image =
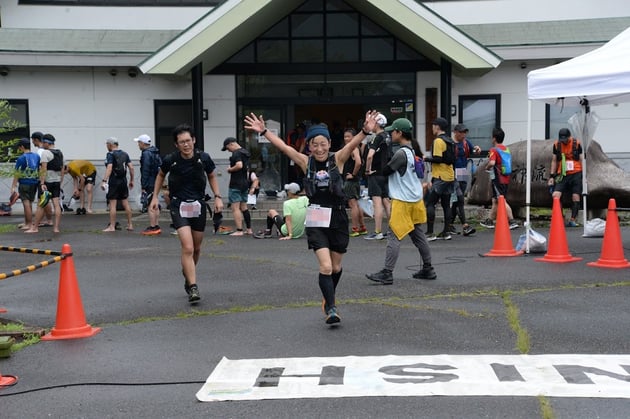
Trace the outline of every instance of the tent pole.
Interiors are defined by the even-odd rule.
[[[526,253],[530,253],[530,216],[531,194],[531,153],[532,123],[532,100],[528,100],[527,121],[528,119],[527,128],[526,167],[526,195],[525,199],[526,217],[525,225],[526,229],[525,233],[526,237],[525,242],[525,249]]]
[[[582,98],[580,102],[584,109],[584,119],[582,127],[582,142],[583,146],[582,161],[582,187],[583,209],[583,237],[586,237],[587,206],[587,197],[588,193],[587,186],[587,173],[586,169],[587,151],[590,140],[590,136],[588,124],[589,120],[590,107],[588,99]]]

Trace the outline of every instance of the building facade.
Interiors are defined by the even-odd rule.
[[[224,166],[228,156],[220,151],[224,137],[234,136],[254,153],[253,167],[268,174],[262,178],[264,189],[279,189],[286,178],[288,163],[269,145],[242,129],[242,117],[251,111],[264,116],[283,138],[299,123],[326,122],[334,133],[346,127],[359,127],[366,109],[378,109],[391,120],[403,116],[415,121],[417,138],[424,150],[431,144],[430,123],[436,116],[447,116],[453,124],[463,122],[469,126],[471,140],[487,151],[491,144],[489,135],[493,126],[505,128],[508,143],[527,139],[527,73],[596,49],[630,25],[630,3],[620,0],[550,2],[506,0],[443,1],[383,0],[172,0],[101,1],[97,0],[4,0],[0,5],[0,98],[9,100],[17,109],[14,115],[25,127],[10,135],[21,136],[36,130],[53,133],[68,160],[82,158],[102,163],[105,138],[115,136],[134,159],[140,155],[132,139],[147,132],[164,154],[173,149],[170,130],[182,121],[194,125],[200,145]],[[619,136],[630,120],[628,104],[615,104],[594,108],[601,120],[594,137],[611,157],[623,160],[629,152],[625,140]],[[553,138],[576,109],[534,103],[532,137],[538,139]]]

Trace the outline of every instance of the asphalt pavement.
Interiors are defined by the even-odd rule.
[[[550,412],[557,418],[628,418],[630,390],[627,398],[510,395],[293,398],[199,403],[196,394],[221,360],[365,356],[514,355],[580,354],[587,360],[589,355],[630,355],[629,269],[598,269],[585,264],[601,258],[602,238],[583,238],[581,227],[565,230],[570,254],[584,260],[560,264],[535,261],[539,254],[514,257],[482,257],[493,248],[495,231],[479,228],[473,237],[454,236],[452,240],[431,242],[433,262],[439,278],[433,282],[411,279],[420,259],[409,238],[403,243],[392,286],[372,284],[364,275],[382,269],[386,242],[352,238],[337,295],[342,321],[335,329],[324,324],[317,278],[317,263],[304,238],[288,241],[214,235],[208,228],[197,272],[202,301],[193,306],[187,302],[180,265],[180,245],[176,236],[169,234],[167,214],[162,213],[162,235],[145,237],[139,233],[147,224],[147,215],[134,215],[135,231],[125,231],[124,216],[117,215],[124,229],[111,234],[101,232],[108,222],[106,214],[63,216],[60,235],[42,227],[39,234],[25,234],[12,226],[21,222],[21,216],[0,217],[0,245],[61,251],[62,245],[69,243],[87,323],[103,330],[89,338],[40,342],[0,360],[0,376],[18,375],[17,384],[0,390],[1,418],[167,418],[190,417],[249,418],[319,418],[324,417],[377,418],[419,417],[434,418],[547,418]],[[48,329],[55,325],[61,264],[56,264],[0,281],[0,319]],[[0,255],[0,272],[6,272],[45,260],[47,256],[3,251]],[[630,228],[622,226],[620,237],[627,258],[630,245]],[[509,232],[514,245],[524,229]],[[262,220],[254,220],[254,230],[264,228]],[[548,237],[549,228],[536,229]],[[627,373],[616,380],[629,382]]]

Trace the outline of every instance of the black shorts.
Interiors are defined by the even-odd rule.
[[[60,198],[61,186],[60,182],[45,182],[48,191],[52,194],[52,198]]]
[[[563,179],[555,185],[554,191],[564,193],[568,193],[580,195],[582,194],[583,187],[582,180],[582,172],[577,172],[569,175],[565,175]]]
[[[309,249],[318,250],[322,248],[327,248],[333,251],[341,254],[346,253],[349,242],[348,219],[345,209],[340,210],[333,210],[331,218],[331,227],[307,227],[306,231],[308,246]]]
[[[84,176],[85,182],[85,184],[90,184],[94,185],[95,184],[96,176],[97,171],[94,171],[94,172],[88,175]]]
[[[371,197],[389,198],[388,183],[388,178],[384,176],[378,175],[369,175],[368,178],[368,195]]]
[[[360,199],[360,186],[359,181],[345,181],[344,183],[343,190],[347,200],[352,199],[356,200]]]
[[[502,184],[497,180],[496,179],[492,180],[492,182],[493,187],[492,188],[492,198],[494,199],[498,199],[498,195],[502,195],[505,197],[507,196],[508,188],[509,184]]]
[[[32,184],[19,184],[18,189],[19,194],[20,198],[23,202],[25,201],[34,202],[36,198],[38,187],[38,183]]]
[[[173,225],[175,229],[186,226],[190,226],[192,230],[201,232],[205,231],[207,212],[206,206],[204,200],[198,200],[201,205],[201,212],[198,217],[190,218],[185,218],[180,215],[179,207],[182,201],[177,198],[172,198],[170,205],[170,212]]]
[[[124,200],[128,198],[129,192],[127,183],[126,178],[116,179],[118,178],[110,178],[108,183],[109,187],[106,197],[107,200]]]

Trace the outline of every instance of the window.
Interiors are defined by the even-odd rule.
[[[19,99],[0,99],[0,100],[5,101],[13,108],[9,115],[7,115],[8,118],[4,119],[0,119],[0,141],[3,142],[21,138],[30,138],[28,111],[28,101]],[[8,119],[15,121],[19,124],[18,128],[9,130],[7,126]],[[14,153],[14,148],[12,149],[5,149],[0,151],[4,155],[10,155]]]
[[[192,100],[156,100],[154,103],[155,127],[156,127],[155,144],[160,150],[161,155],[168,154],[176,150],[174,144],[172,133],[173,129],[177,126],[184,123],[192,125]],[[203,150],[204,145],[200,143],[196,143],[196,148]]]
[[[463,95],[459,97],[460,119],[459,123],[464,123],[469,130],[468,137],[472,144],[480,146],[483,151],[488,151],[492,146],[492,129],[500,126],[500,95]],[[507,133],[508,138],[509,140],[509,133]]]
[[[373,21],[360,13],[360,9],[354,9],[342,0],[308,0],[286,17],[277,23],[255,40],[225,62],[222,68],[214,71],[230,73],[257,72],[250,66],[243,70],[245,64],[262,64],[261,69],[270,64],[329,64],[325,71],[332,73],[349,71],[347,67],[351,64],[359,68],[366,63],[370,63],[372,72],[390,71],[392,61],[404,61],[405,71],[423,66],[436,66],[415,50],[402,42]],[[241,71],[229,66],[240,64]],[[319,71],[325,69],[323,65],[317,67]]]
[[[554,105],[546,104],[546,111],[545,136],[546,139],[557,139],[558,133],[561,128],[568,128],[569,126],[568,121],[572,116],[581,111],[581,106],[572,106]]]

